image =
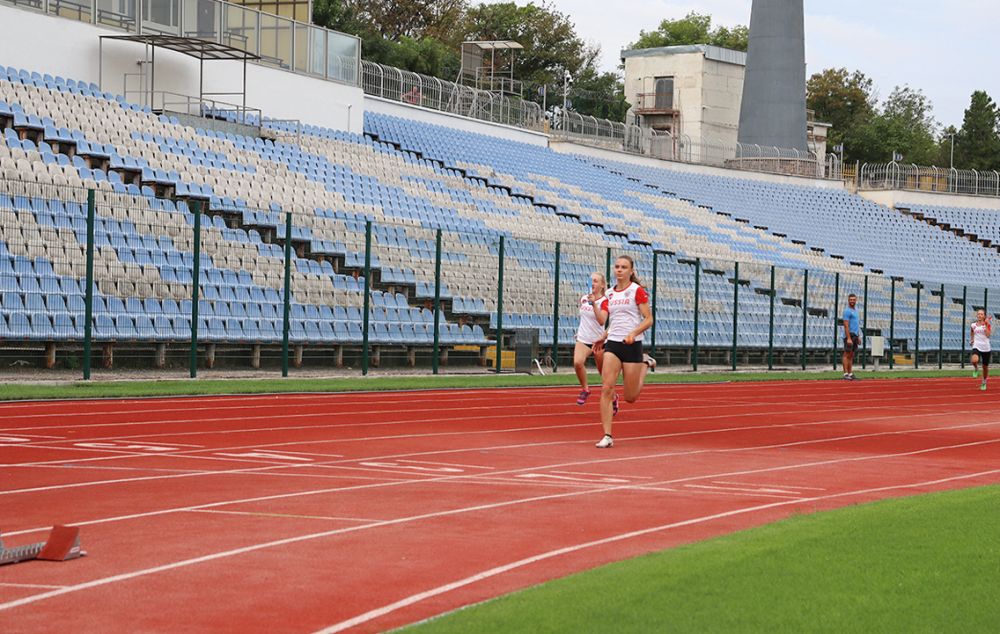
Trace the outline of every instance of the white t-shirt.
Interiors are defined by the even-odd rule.
[[[594,307],[589,303],[589,295],[586,294],[581,297],[579,310],[580,322],[576,336],[576,340],[587,345],[591,345],[603,337],[605,328],[596,320]],[[603,303],[605,299],[601,298],[595,303]]]
[[[971,326],[971,330],[973,334],[973,348],[981,352],[990,352],[991,350],[990,338],[987,334],[987,325],[976,322],[973,322]]]
[[[607,290],[602,309],[609,312],[610,325],[608,331],[608,340],[620,342],[644,320],[638,306],[649,302],[648,292],[636,283],[631,283],[627,288],[619,292],[613,287]],[[635,341],[643,341],[643,333],[635,337]]]

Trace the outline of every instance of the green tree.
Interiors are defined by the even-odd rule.
[[[581,72],[575,79],[569,93],[573,110],[582,114],[608,119],[614,121],[624,121],[629,105],[625,98],[624,87],[621,77],[617,73],[609,72],[599,72],[591,66]]]
[[[815,112],[816,119],[832,125],[828,145],[832,147],[842,143],[845,147],[845,160],[854,161],[857,157],[857,131],[869,124],[875,114],[877,103],[874,93],[872,80],[859,71],[850,72],[845,68],[825,70],[812,75],[807,82],[807,107]]]
[[[692,11],[685,18],[661,21],[657,29],[650,31],[641,30],[637,41],[630,44],[628,48],[637,49],[683,45],[707,44],[743,51],[748,49],[749,29],[744,24],[728,28],[720,26],[712,30],[712,17]]]
[[[462,34],[454,26],[460,19],[466,7],[465,0],[404,0],[396,2],[367,0],[314,0],[313,20],[317,25],[358,36],[362,39],[363,59],[444,78],[454,77],[458,69],[458,49]]]
[[[952,159],[953,137],[958,137],[958,131],[953,125],[949,125],[942,130],[939,139],[938,145],[937,160],[932,164],[942,167],[950,167],[952,164]]]
[[[358,29],[379,35],[383,38],[392,41],[404,36],[415,38],[430,36],[447,42],[454,31],[453,27],[460,19],[467,5],[466,0],[315,0],[313,14],[314,22],[323,26],[360,35]],[[338,25],[346,28],[337,29]]]
[[[855,140],[852,145],[855,152],[854,157],[862,162],[887,162],[892,160],[894,153],[902,154],[902,162],[928,166],[937,159],[939,150],[936,134],[937,125],[932,115],[932,105],[922,91],[906,86],[897,86],[882,105],[881,110],[866,124],[855,131]]]
[[[513,40],[525,47],[517,54],[516,75],[521,81],[540,83],[561,83],[564,68],[574,75],[594,65],[600,49],[588,45],[575,31],[575,26],[568,16],[556,10],[546,2],[539,4],[532,2],[520,7],[512,1],[490,4],[482,4],[470,8],[466,13],[463,28],[464,40]]]
[[[955,167],[962,169],[991,170],[1000,168],[1000,136],[998,136],[998,107],[985,91],[976,91],[972,93],[970,105],[965,111],[962,127],[955,138]]]

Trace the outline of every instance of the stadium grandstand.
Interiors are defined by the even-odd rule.
[[[621,51],[632,106],[624,121],[602,120],[524,93],[513,62],[498,76],[477,65],[523,49],[513,40],[464,42],[457,80],[414,73],[364,59],[361,38],[311,24],[312,1],[0,0],[0,529],[0,632],[373,632],[408,626],[470,631],[996,631],[996,562],[999,461],[995,391],[988,392],[990,320],[1000,313],[1000,173],[887,164],[847,166],[826,141],[831,126],[804,109],[803,68],[782,44],[803,45],[802,0],[756,0],[749,52],[701,44]],[[617,325],[602,361],[615,369],[596,379],[573,356],[598,354]],[[577,333],[589,310],[598,333],[590,343]],[[768,100],[777,93],[787,114],[775,123]],[[754,37],[769,40],[770,56],[753,57]]]

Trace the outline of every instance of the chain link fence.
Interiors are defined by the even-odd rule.
[[[115,193],[110,184],[94,190],[3,180],[0,191],[0,372],[68,370],[86,378],[112,370],[141,369],[165,376],[197,376],[203,369],[256,370],[292,375],[304,371],[360,373],[408,370],[428,373],[570,368],[581,297],[591,290],[591,273],[601,273],[613,285],[613,261],[620,254],[630,255],[650,295],[655,324],[645,337],[645,347],[665,366],[726,369],[838,367],[843,344],[843,313],[849,293],[857,294],[865,338],[859,366],[871,365],[871,337],[884,337],[883,365],[920,367],[964,362],[969,346],[967,329],[976,309],[990,306],[1000,291],[953,284],[929,284],[848,270],[807,270],[776,267],[764,262],[723,260],[661,250],[605,235],[590,244],[541,240],[498,231],[473,231],[445,222],[415,220],[396,223],[337,209],[253,209],[203,200],[154,198]]]

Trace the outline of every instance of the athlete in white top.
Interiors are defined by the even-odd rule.
[[[970,344],[973,350],[971,359],[974,369],[973,377],[979,377],[979,372],[978,364],[982,362],[982,382],[979,390],[986,391],[991,354],[991,346],[990,339],[992,331],[991,320],[983,309],[978,309],[977,314],[977,320],[970,325]]]
[[[604,300],[607,285],[604,275],[596,272],[591,274],[591,291],[580,298],[579,309],[580,321],[576,337],[574,352],[574,369],[581,386],[581,390],[577,399],[577,405],[583,405],[591,393],[589,387],[585,366],[587,358],[593,353],[598,372],[601,372],[604,353],[603,347],[606,334],[603,322],[598,321],[595,312],[595,305]]]
[[[598,449],[613,447],[612,420],[618,409],[618,398],[616,387],[619,375],[623,375],[624,397],[627,402],[634,403],[638,398],[648,371],[655,368],[656,362],[651,356],[643,354],[643,334],[653,323],[648,294],[639,282],[634,269],[634,262],[630,256],[618,256],[614,264],[615,286],[606,293],[605,300],[598,304],[596,313],[599,321],[610,319],[602,375],[601,418],[604,436],[597,444]]]

